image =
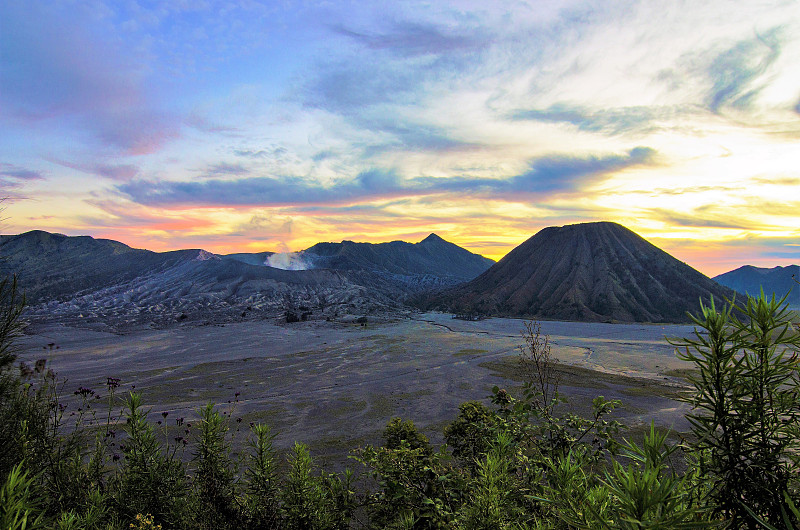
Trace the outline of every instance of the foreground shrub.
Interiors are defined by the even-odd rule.
[[[116,511],[126,520],[133,520],[137,514],[151,514],[155,521],[167,528],[180,528],[187,517],[187,500],[188,486],[186,478],[187,472],[185,466],[173,453],[166,452],[156,437],[152,425],[147,422],[147,413],[142,408],[141,395],[131,392],[127,401],[126,422],[124,426],[127,437],[123,449],[123,462],[113,485]]]
[[[267,425],[254,424],[251,431],[255,437],[249,441],[250,451],[245,472],[245,478],[247,482],[245,502],[247,522],[249,528],[266,530],[281,527],[280,500],[279,502],[280,489],[276,463],[276,454],[272,444],[274,436]]]
[[[443,448],[434,452],[426,436],[418,431],[413,422],[393,418],[383,431],[384,447],[367,446],[356,451],[356,459],[367,467],[378,484],[378,490],[369,496],[367,502],[371,519],[375,527],[391,527],[436,528],[451,527],[462,504],[461,500],[466,484],[466,475],[454,465],[453,457]]]
[[[343,479],[335,474],[315,474],[315,468],[307,446],[297,442],[289,458],[290,469],[283,492],[284,527],[291,530],[343,530],[349,528],[349,520],[354,504],[354,494],[351,489],[352,476],[348,471]]]
[[[800,389],[798,377],[800,336],[791,321],[791,314],[784,299],[767,298],[762,292],[758,298],[748,296],[744,305],[726,304],[718,311],[712,299],[710,307],[701,305],[701,315],[692,318],[699,329],[693,338],[672,341],[681,348],[679,357],[693,364],[698,373],[689,377],[696,391],[685,399],[694,407],[687,416],[692,426],[697,467],[707,485],[710,499],[716,513],[731,522],[734,527],[756,527],[761,521],[780,526],[791,516],[789,501],[796,493],[800,437],[798,431],[800,412],[797,399]]]
[[[13,468],[6,478],[4,483],[0,489],[0,528],[11,530],[19,530],[45,528],[43,521],[43,513],[39,504],[39,495],[36,494],[34,481],[24,470],[24,464],[20,463]]]
[[[197,497],[193,510],[198,527],[210,529],[241,528],[241,515],[237,502],[234,481],[236,470],[233,462],[230,457],[230,444],[226,438],[228,427],[227,423],[218,412],[214,410],[214,405],[210,403],[200,410],[200,428],[193,461],[195,466],[194,491]]]

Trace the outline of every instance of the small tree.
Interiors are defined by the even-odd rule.
[[[29,405],[28,400],[23,400],[20,391],[20,379],[11,371],[16,359],[15,340],[21,332],[24,326],[20,319],[25,303],[24,297],[18,291],[16,276],[0,280],[0,472],[0,480],[4,478],[22,458],[21,447],[22,422],[27,418],[20,414],[19,405]]]
[[[251,449],[245,474],[248,483],[246,493],[246,504],[249,527],[257,529],[267,529],[280,527],[279,496],[278,478],[275,453],[273,446],[274,435],[266,424],[254,424],[251,429],[256,439],[252,439],[248,442]]]
[[[689,378],[696,391],[683,399],[694,407],[688,415],[695,441],[693,445],[699,472],[711,482],[709,493],[719,515],[731,520],[735,527],[759,527],[758,519],[774,524],[783,525],[783,514],[790,513],[787,497],[796,474],[792,466],[800,450],[800,439],[797,428],[800,412],[798,408],[798,355],[800,336],[791,321],[786,299],[767,298],[763,293],[758,297],[748,296],[744,305],[727,304],[719,311],[712,300],[710,306],[701,305],[701,314],[692,318],[697,327],[693,338],[672,340],[680,358],[694,364],[697,372]]]
[[[25,297],[19,291],[16,275],[0,280],[0,372],[7,370],[14,362],[16,358],[15,345],[15,340],[21,333],[25,325],[20,318],[25,306]]]
[[[195,480],[198,505],[196,510],[199,526],[211,529],[239,527],[239,512],[237,504],[234,479],[236,474],[230,455],[231,447],[226,438],[228,427],[227,423],[218,412],[214,410],[214,405],[209,403],[199,411],[200,419],[200,427],[194,459],[196,470]]]
[[[163,452],[154,432],[153,427],[147,420],[147,412],[143,410],[140,394],[130,393],[127,403],[126,422],[124,428],[128,436],[123,449],[124,461],[115,482],[115,493],[117,510],[123,517],[131,520],[138,514],[152,514],[156,521],[168,528],[173,528],[182,524],[186,513],[186,495],[188,491],[185,466],[172,454]]]
[[[351,490],[352,475],[346,471],[344,480],[333,474],[316,475],[314,463],[307,446],[301,443],[296,443],[289,459],[290,467],[283,492],[284,528],[291,530],[343,530],[349,528],[349,521],[353,510],[354,500]]]

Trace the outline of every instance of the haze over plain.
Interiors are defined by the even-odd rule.
[[[709,276],[747,264],[761,266],[788,265],[800,260],[800,151],[796,148],[800,130],[800,14],[794,1],[681,3],[637,1],[619,3],[563,2],[490,5],[474,2],[379,4],[336,2],[321,5],[263,2],[82,3],[31,1],[0,5],[0,186],[6,199],[6,234],[36,229],[109,238],[152,250],[203,248],[217,253],[298,250],[322,241],[418,241],[432,232],[475,252],[497,259],[543,227],[583,221],[616,220]]]

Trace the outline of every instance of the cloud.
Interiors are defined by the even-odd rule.
[[[391,64],[375,64],[363,65],[342,61],[341,63],[322,66],[299,92],[302,104],[307,108],[325,110],[346,115],[351,115],[364,108],[396,100],[405,96],[412,98],[420,94],[416,91],[420,81],[414,73],[400,66],[393,68]]]
[[[509,178],[501,179],[457,177],[445,178],[422,178],[417,180],[425,183],[427,188],[442,191],[451,191],[477,193],[483,192],[490,195],[512,197],[521,194],[545,194],[576,191],[594,179],[612,172],[635,166],[653,164],[657,151],[648,147],[637,147],[621,155],[590,156],[582,157],[566,155],[554,155],[537,158],[531,162],[527,171]]]
[[[529,171],[512,179],[514,191],[523,191],[527,188],[532,188],[538,191],[546,191],[574,190],[591,178],[600,175],[630,167],[653,164],[656,156],[656,151],[648,147],[636,147],[622,155],[592,156],[582,158],[571,156],[544,157],[533,162]]]
[[[327,150],[319,151],[311,156],[311,160],[315,162],[321,162],[327,159],[335,157],[338,154],[334,150],[328,149]]]
[[[214,177],[230,175],[245,175],[250,173],[250,170],[246,168],[242,165],[237,163],[230,163],[223,162],[209,166],[202,172],[204,177]]]
[[[649,217],[663,222],[673,226],[686,227],[715,228],[725,228],[741,230],[753,229],[755,225],[751,222],[736,222],[735,220],[717,219],[691,214],[683,214],[676,212],[663,209],[648,209]]]
[[[758,82],[763,75],[779,56],[781,51],[780,28],[774,28],[763,34],[740,42],[716,56],[711,62],[707,72],[712,84],[708,100],[709,109],[717,113],[724,105],[740,109],[748,107],[767,84]]]
[[[750,179],[755,183],[762,185],[789,186],[795,186],[800,187],[800,177],[776,177],[771,178],[757,177]]]
[[[129,164],[110,164],[98,162],[90,163],[83,163],[66,161],[52,158],[47,160],[59,165],[86,173],[104,177],[112,180],[121,181],[127,181],[132,179],[138,175],[139,171],[139,167]]]
[[[779,217],[786,217],[790,219],[796,219],[800,210],[800,200],[792,200],[788,197],[783,201],[768,199],[754,195],[743,195],[740,196],[744,208],[752,212],[758,212],[763,215]],[[792,197],[796,196],[792,193]]]
[[[360,113],[366,109],[383,105],[415,105],[428,96],[428,90],[454,83],[463,83],[466,75],[481,66],[480,56],[495,42],[492,33],[479,24],[450,24],[428,21],[413,21],[402,16],[382,15],[376,29],[360,30],[348,24],[339,23],[328,26],[335,35],[343,36],[357,45],[355,50],[338,46],[309,72],[298,91],[300,101],[306,108],[321,109],[351,117],[371,118]]]
[[[41,180],[45,178],[41,172],[28,169],[8,163],[0,163],[0,177],[22,181]]]
[[[709,185],[698,185],[700,186],[680,187],[675,187],[671,188],[663,187],[655,188],[651,190],[633,191],[630,193],[638,193],[647,195],[670,196],[678,196],[691,194],[712,192],[716,194],[724,192],[729,193],[737,193],[748,188],[741,186],[731,186]]]
[[[235,135],[241,132],[238,128],[230,126],[222,125],[212,122],[206,118],[196,113],[193,113],[184,118],[184,123],[189,126],[203,132],[212,133],[218,133],[231,135]]]
[[[787,250],[783,251],[775,250],[777,251],[764,252],[762,256],[781,259],[788,259],[795,260],[800,264],[800,250]]]
[[[0,5],[0,17],[3,21],[3,30],[0,34],[0,83],[4,87],[0,94],[1,112],[22,125],[32,126],[40,122],[78,128],[90,132],[103,146],[133,154],[149,153],[157,149],[168,139],[178,134],[178,127],[166,113],[159,111],[147,92],[143,66],[133,54],[122,52],[111,37],[98,30],[88,10],[58,7],[55,3],[32,2],[5,2]]]
[[[5,200],[14,201],[26,198],[18,193],[23,187],[26,182],[42,180],[46,177],[40,172],[8,163],[0,163],[0,194],[0,202]]]
[[[104,212],[105,216],[93,216],[87,215],[79,216],[78,221],[91,228],[118,229],[122,231],[143,232],[156,230],[193,231],[202,230],[215,224],[200,212],[189,214],[185,212],[176,213],[153,210],[129,203],[120,203],[105,199],[91,198],[84,202]]]
[[[537,158],[530,163],[528,171],[506,179],[480,178],[467,176],[402,178],[393,170],[371,169],[359,173],[356,178],[349,181],[339,181],[327,187],[315,181],[294,177],[250,177],[234,180],[215,179],[185,182],[137,180],[116,186],[118,191],[140,204],[164,206],[171,205],[296,205],[353,202],[369,199],[451,193],[461,194],[466,193],[513,197],[526,194],[541,194],[575,191],[593,179],[609,173],[631,167],[653,163],[656,151],[648,147],[636,147],[621,155],[589,156],[583,157],[556,155]]]
[[[252,149],[234,149],[234,154],[241,157],[256,159],[273,158],[279,158],[289,153],[287,148],[278,145],[274,145],[267,148],[254,150]]]
[[[278,205],[309,204],[348,200],[394,192],[399,188],[395,173],[370,170],[361,173],[352,181],[327,187],[317,182],[295,177],[276,178],[272,177],[252,177],[233,180],[212,179],[204,181],[180,182],[163,182],[139,180],[117,186],[117,190],[124,194],[137,203],[151,205]]]
[[[246,222],[238,224],[235,232],[252,237],[257,236],[261,238],[268,238],[281,237],[291,235],[293,220],[290,218],[277,218],[273,215],[269,215],[265,213],[254,213]]]
[[[610,134],[621,134],[635,132],[650,132],[656,127],[654,122],[675,117],[680,111],[674,108],[648,107],[643,106],[600,109],[593,110],[584,106],[566,103],[556,103],[544,109],[517,110],[508,116],[514,121],[529,120],[550,123],[568,123],[576,126],[579,130],[593,132],[604,132]]]
[[[484,47],[489,39],[477,33],[463,34],[447,32],[442,28],[432,24],[407,21],[393,21],[385,32],[371,31],[360,31],[349,28],[342,24],[330,26],[335,32],[346,37],[372,50],[385,50],[394,55],[405,57],[411,57],[423,55],[437,55],[447,53],[471,51]]]
[[[404,123],[399,120],[391,120],[381,119],[379,120],[360,120],[361,125],[367,128],[389,134],[394,137],[394,141],[377,142],[365,148],[365,156],[370,156],[382,152],[400,149],[405,150],[418,150],[438,152],[452,152],[476,150],[482,148],[480,144],[453,139],[443,128],[429,125],[414,123]]]

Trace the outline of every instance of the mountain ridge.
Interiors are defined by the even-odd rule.
[[[449,243],[432,240],[423,245],[398,242],[384,246],[369,244],[344,244],[345,248],[359,250],[343,255],[350,261],[341,267],[324,268],[322,262],[307,270],[289,270],[265,264],[274,253],[218,255],[199,249],[187,249],[160,253],[131,247],[112,240],[33,231],[11,236],[0,236],[0,274],[16,273],[29,302],[28,314],[42,318],[53,317],[68,324],[107,326],[118,329],[188,320],[213,322],[235,319],[274,316],[304,308],[320,311],[320,317],[335,318],[343,314],[372,314],[383,311],[406,311],[405,299],[423,290],[463,282],[464,257],[467,265],[491,261]],[[440,247],[439,256],[444,265],[431,261],[430,246]],[[329,254],[337,255],[336,243]],[[393,256],[405,258],[395,263]],[[395,249],[385,256],[386,249]]]
[[[495,262],[447,241],[432,233],[420,242],[410,243],[403,241],[394,241],[383,243],[362,243],[345,240],[339,243],[327,242],[318,243],[299,253],[302,257],[309,257],[316,267],[346,270],[351,269],[362,269],[391,274],[433,275],[458,281],[463,281],[473,278],[487,269]]]
[[[800,281],[800,265],[779,266],[768,268],[745,265],[738,268],[716,276],[712,278],[719,283],[739,292],[754,295],[758,295],[763,287],[765,294],[769,296],[773,294],[779,299],[788,294],[787,301],[792,307],[800,308],[800,286],[794,280]]]

